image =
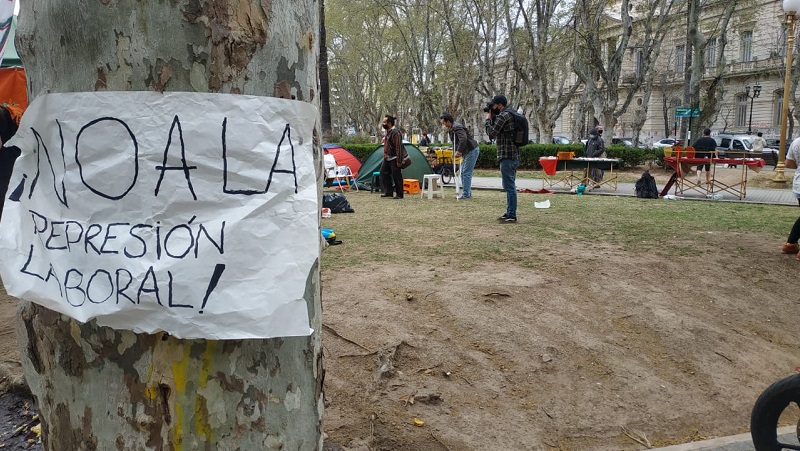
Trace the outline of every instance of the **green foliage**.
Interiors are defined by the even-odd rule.
[[[549,144],[527,144],[520,149],[520,169],[531,170],[541,170],[539,158],[545,156],[556,156],[558,152],[575,152],[576,157],[585,156],[582,144],[569,144],[565,145]],[[609,158],[617,158],[622,160],[621,167],[633,167],[642,165],[649,160],[655,160],[663,163],[663,149],[648,149],[617,145],[605,147]],[[479,144],[480,152],[475,168],[490,169],[495,169],[499,167],[497,160],[496,145],[492,144]],[[372,143],[340,142],[339,145],[349,151],[363,162],[372,154],[379,145]]]
[[[641,165],[648,160],[656,158],[654,156],[653,149],[649,149],[619,145],[612,145],[610,146],[606,146],[606,153],[609,158],[616,158],[622,160],[621,167],[633,167]]]
[[[336,145],[338,145],[343,148],[349,151],[363,163],[380,145],[373,143],[340,143]]]

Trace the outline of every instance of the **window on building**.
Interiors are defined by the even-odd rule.
[[[746,94],[740,94],[737,96],[737,100],[736,127],[742,127],[746,126],[747,111],[748,103],[748,98]]]
[[[773,113],[772,111],[773,119],[772,123],[774,127],[781,127],[782,105],[782,90],[779,90],[774,94],[773,99]]]
[[[617,45],[617,41],[616,38],[611,38],[606,41],[605,52],[606,53],[605,57],[606,61],[610,61],[616,50]]]
[[[753,32],[751,31],[744,31],[741,36],[741,62],[748,62],[752,61],[752,54]]]
[[[684,69],[685,61],[685,45],[678,45],[675,49],[675,73],[683,73]]]
[[[644,51],[641,49],[636,49],[636,77],[642,77],[646,70],[646,64],[644,56]]]
[[[712,67],[715,65],[716,57],[716,52],[717,38],[712,38],[707,41],[705,56],[705,63],[706,67]]]

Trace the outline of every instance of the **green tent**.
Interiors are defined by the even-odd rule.
[[[405,150],[413,160],[411,166],[402,170],[403,178],[413,178],[418,180],[422,186],[424,175],[434,173],[425,156],[418,147],[410,143],[404,143]],[[383,159],[383,146],[381,145],[366,159],[358,172],[358,179],[355,181],[361,185],[371,186],[374,171],[379,173]]]

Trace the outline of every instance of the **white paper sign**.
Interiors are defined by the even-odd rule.
[[[11,31],[13,16],[15,9],[15,0],[0,0],[0,61],[1,63],[6,49],[10,41],[14,38],[11,34]]]
[[[34,302],[84,322],[96,317],[100,325],[151,333],[162,330],[181,338],[234,339],[310,335],[305,285],[319,256],[320,242],[313,138],[317,109],[304,102],[243,95],[139,92],[52,93],[38,98],[26,110],[16,137],[7,144],[19,146],[23,153],[16,163],[0,225],[0,274],[8,294]]]

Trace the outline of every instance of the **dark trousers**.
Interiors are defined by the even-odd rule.
[[[0,218],[2,215],[2,211],[7,192],[9,185],[13,167],[16,159],[20,154],[20,150],[16,147],[12,147],[8,148],[0,148]]]
[[[404,190],[403,189],[403,183],[402,170],[397,165],[396,160],[387,161],[383,160],[380,172],[381,179],[384,189],[384,195],[391,196],[394,192],[396,197],[403,197]]]
[[[788,243],[797,244],[800,239],[800,218],[798,218],[794,224],[790,232],[789,236],[787,240]],[[800,199],[798,199],[798,203],[800,204]]]

